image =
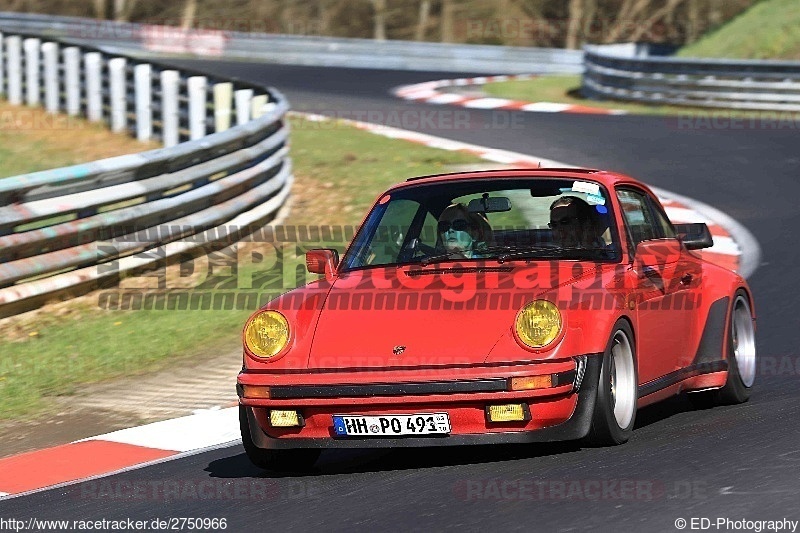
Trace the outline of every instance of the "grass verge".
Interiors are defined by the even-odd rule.
[[[698,41],[681,49],[677,54],[682,57],[709,57],[720,58],[800,60],[800,3],[795,0],[765,0],[757,3],[734,19],[717,29],[705,35]]]
[[[42,109],[11,105],[0,101],[0,178],[77,164],[159,147],[156,143],[141,143],[124,134],[111,134],[103,124],[95,124],[79,118],[48,114]]]
[[[98,294],[52,305],[38,312],[0,321],[0,421],[46,413],[50,396],[72,394],[77,388],[98,381],[160,369],[170,364],[192,364],[193,357],[238,349],[241,326],[253,309],[231,310],[158,310],[126,311],[104,310],[98,306]],[[445,171],[448,166],[481,162],[477,157],[463,153],[446,151],[377,136],[342,124],[318,123],[293,119],[291,154],[294,162],[293,206],[287,225],[356,225],[381,190],[410,176]],[[258,265],[246,264],[234,271],[237,260],[222,269],[223,274],[216,281],[208,275],[210,257],[193,261],[191,277],[177,265],[166,270],[167,288],[187,288],[196,291],[216,292],[239,288],[250,288],[260,272]],[[269,282],[282,292],[302,283],[311,276],[303,273],[303,247],[293,244],[285,248],[281,274]],[[121,286],[129,289],[151,287],[155,279],[151,276],[125,279]],[[252,243],[238,253],[249,258],[251,250],[270,255],[271,245]],[[341,250],[345,243],[335,243]]]

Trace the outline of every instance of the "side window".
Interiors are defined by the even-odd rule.
[[[396,261],[403,243],[407,236],[407,232],[420,206],[418,202],[402,199],[396,199],[389,203],[377,227],[366,255],[360,263],[354,266],[380,265],[392,263]]]
[[[633,246],[637,246],[640,242],[658,238],[660,234],[657,224],[653,219],[652,212],[647,204],[647,200],[645,194],[630,190],[617,190],[617,196],[620,203],[627,228],[631,237]]]
[[[662,236],[666,238],[676,238],[676,234],[672,225],[672,224],[657,202],[650,197],[650,203],[655,216],[657,225],[661,228]]]
[[[426,211],[425,217],[421,231],[420,230],[419,240],[422,244],[432,248],[435,246],[437,239],[437,234],[438,220],[431,213]]]

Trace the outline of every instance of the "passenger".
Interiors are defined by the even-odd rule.
[[[485,217],[477,213],[471,213],[463,203],[449,205],[440,215],[438,223],[438,238],[437,247],[445,252],[458,252],[465,258],[481,258],[480,251],[486,247],[491,233],[491,228]]]
[[[605,230],[595,209],[583,200],[575,196],[562,196],[550,205],[550,221],[548,225],[552,230],[554,242],[563,248],[605,248],[606,244],[602,236]]]

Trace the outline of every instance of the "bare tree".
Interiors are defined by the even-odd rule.
[[[593,24],[597,10],[597,0],[585,0],[582,34],[585,43],[591,39],[593,30]]]
[[[570,0],[569,5],[569,14],[566,38],[566,48],[571,49],[578,49],[580,33],[582,29],[582,19],[584,15],[584,4],[583,0]]]
[[[608,43],[616,42],[639,24],[638,17],[639,13],[646,12],[650,4],[650,0],[624,0],[616,17],[608,32],[604,41]]]
[[[666,4],[661,8],[657,10],[648,18],[631,34],[630,39],[632,41],[638,41],[647,33],[651,30],[656,23],[674,11],[684,0],[667,0]]]
[[[455,11],[454,0],[441,0],[441,20],[440,29],[442,42],[452,42],[455,40],[454,29],[454,21]]]
[[[689,0],[687,8],[687,25],[685,39],[687,43],[690,43],[696,41],[699,35],[700,27],[700,0]]]
[[[197,8],[197,0],[186,0],[183,11],[181,25],[182,29],[188,29],[192,27],[194,23],[195,16]]]
[[[420,0],[418,19],[415,31],[415,41],[424,41],[429,21],[431,2],[431,0]]]
[[[136,5],[137,0],[113,0],[114,19],[118,22],[126,22],[130,20],[130,17]]]
[[[374,26],[373,37],[377,40],[386,40],[386,15],[387,7],[386,0],[371,0],[374,12]]]
[[[94,0],[94,9],[96,18],[102,19],[106,19],[106,0]]]

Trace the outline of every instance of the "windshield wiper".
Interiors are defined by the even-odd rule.
[[[498,256],[498,261],[501,263],[509,259],[520,256],[531,254],[545,254],[549,256],[559,255],[576,252],[583,254],[591,253],[593,255],[601,254],[606,258],[611,257],[616,251],[597,247],[586,248],[580,247],[564,247],[542,246],[532,246],[530,247],[516,247]]]
[[[432,256],[422,258],[419,262],[422,266],[426,266],[434,262],[440,261],[455,256],[464,254],[460,251],[452,251]]]

